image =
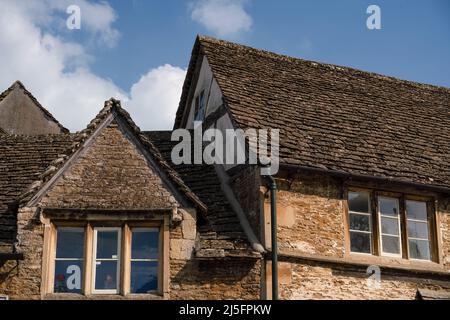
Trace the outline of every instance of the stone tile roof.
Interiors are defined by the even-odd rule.
[[[118,115],[122,116],[143,144],[150,152],[156,162],[167,176],[184,195],[198,208],[205,211],[206,207],[195,194],[186,185],[175,170],[174,171],[161,155],[158,150],[146,135],[142,134],[140,130],[133,121],[128,113],[121,106],[119,101],[112,98],[106,101],[104,107],[90,123],[87,128],[76,134],[72,144],[65,154],[58,157],[50,164],[46,170],[21,196],[21,203],[29,202],[40,190],[66,162],[76,152],[81,148],[86,140],[89,139],[99,126],[103,123],[106,118],[114,112]]]
[[[171,161],[171,153],[172,149],[178,142],[171,141],[171,131],[152,131],[150,132],[145,132],[156,145],[165,159],[180,175],[185,182],[199,197],[203,203],[207,206],[206,219],[204,219],[200,216],[199,222],[200,240],[196,252],[197,256],[206,258],[211,257],[243,256],[252,257],[258,256],[250,247],[237,215],[232,209],[224,193],[223,193],[219,179],[213,166],[204,164],[198,165],[194,164],[190,165],[186,164],[176,165]]]
[[[242,128],[280,128],[280,163],[347,172],[409,182],[446,187],[450,187],[450,89],[406,81],[349,68],[298,59],[206,37],[198,37],[195,43],[175,123],[175,128],[180,126],[197,59],[202,55],[206,56],[236,124]]]
[[[0,94],[0,102],[8,96],[10,92],[11,92],[17,87],[21,89],[34,103],[47,117],[57,124],[60,129],[61,129],[62,133],[69,133],[69,130],[60,124],[47,109],[42,106],[39,102],[25,87],[20,81],[15,81],[10,87]]]
[[[72,143],[74,136],[73,134],[60,134],[56,135],[32,136],[23,136],[1,135],[0,138],[0,253],[11,252],[13,248],[13,243],[15,239],[16,225],[16,217],[18,205],[18,200],[23,191],[44,172],[51,162],[65,152],[65,151]]]
[[[15,240],[17,210],[20,204],[30,199],[53,174],[62,166],[64,162],[96,128],[108,114],[108,110],[104,108],[85,130],[75,134],[44,135],[31,137],[6,135],[0,136],[0,253],[9,253],[13,251],[13,244]],[[177,178],[205,208],[205,215],[199,214],[200,234],[200,239],[197,249],[197,256],[206,258],[240,256],[253,257],[254,255],[248,244],[237,217],[234,213],[221,190],[220,184],[213,167],[205,165],[185,165],[173,166],[170,157],[171,150],[174,143],[170,141],[170,132],[147,132],[141,133],[151,152],[160,156],[162,162],[166,164],[172,172],[172,176]],[[130,117],[121,109],[125,117]],[[107,103],[108,109],[112,105]]]

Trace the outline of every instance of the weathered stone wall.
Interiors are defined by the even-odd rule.
[[[309,254],[318,254],[322,255],[342,257],[344,253],[344,233],[343,206],[340,182],[330,177],[305,174],[296,177],[296,179],[290,184],[289,189],[281,183],[277,195],[278,232],[280,249],[290,249]],[[270,213],[270,199],[266,199],[265,205],[266,221],[268,217],[267,213]],[[266,228],[271,226],[266,225]]]
[[[286,254],[279,266],[280,296],[285,299],[414,299],[417,289],[450,290],[450,276],[443,275],[450,265],[450,198],[446,196],[437,196],[437,207],[442,265],[431,262],[418,262],[395,258],[351,255],[351,260],[345,248],[345,211],[344,188],[342,180],[319,174],[301,173],[292,178],[279,181],[280,190],[277,194],[279,249]],[[437,276],[429,273],[421,273],[420,277],[413,271],[399,274],[381,272],[381,289],[371,290],[367,288],[367,277],[365,267],[358,267],[356,272],[353,262],[357,262],[390,267],[400,266],[433,270],[440,270],[441,274]],[[270,208],[270,199],[265,200],[265,213],[266,221]],[[338,261],[334,264],[318,262],[315,258]],[[294,255],[308,257],[308,259],[287,258]],[[412,194],[421,194],[419,190],[407,190]],[[270,274],[270,263],[265,266]],[[271,226],[266,224],[266,229]],[[269,285],[271,280],[268,275]]]
[[[224,260],[193,260],[187,261],[171,260],[171,284],[170,299],[198,299],[202,300],[209,299],[245,299],[254,300],[260,298],[260,280],[261,264],[260,260],[251,259],[247,260],[241,259],[228,259]]]
[[[21,208],[18,214],[18,226],[17,237],[19,241],[16,247],[17,251],[24,253],[24,259],[17,264],[15,261],[10,261],[0,268],[0,294],[6,294],[12,299],[40,299],[40,291],[42,268],[43,236],[44,232],[44,228],[40,221],[37,208]]]
[[[439,215],[438,220],[440,227],[440,232],[442,248],[441,252],[443,263],[446,269],[450,271],[450,197],[440,197],[437,202],[438,202],[437,208]]]
[[[73,208],[93,208],[124,209],[129,208],[158,209],[178,206],[177,202],[157,174],[150,168],[144,156],[137,148],[124,134],[114,121],[98,135],[93,143],[88,148],[86,152],[80,156],[64,175],[62,179],[59,179],[47,194],[41,201],[42,207]]]
[[[381,273],[380,287],[372,286],[368,282],[368,276],[364,270],[349,270],[318,263],[304,263],[293,260],[285,262],[281,262],[282,269],[291,271],[290,275],[284,277],[280,289],[280,297],[283,299],[349,299],[353,300],[358,299],[416,299],[417,289],[444,290],[450,290],[450,281],[445,281],[438,279],[413,277],[415,276],[395,275]]]

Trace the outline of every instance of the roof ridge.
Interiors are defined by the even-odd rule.
[[[39,179],[32,183],[28,189],[19,197],[19,202],[22,204],[27,202],[33,198],[56,173],[82,146],[100,126],[114,111],[123,117],[141,142],[148,148],[158,164],[168,176],[187,197],[199,206],[202,210],[206,211],[206,207],[203,203],[184,182],[179,175],[163,158],[158,149],[152,142],[140,129],[134,122],[128,112],[121,107],[121,101],[111,98],[105,102],[104,106],[93,120],[87,126],[84,130],[76,133],[71,146],[62,154],[56,159],[49,164],[44,173],[39,176]]]
[[[17,80],[14,83],[0,94],[0,102],[1,102],[16,88],[18,88],[22,90],[34,103],[43,113],[56,123],[63,133],[69,133],[70,131],[61,124],[47,109],[43,107],[30,91],[28,91],[21,81]]]
[[[203,35],[198,35],[197,38],[200,42],[209,42],[217,45],[221,45],[247,51],[256,54],[274,59],[297,63],[307,63],[314,67],[318,67],[322,66],[338,72],[350,72],[370,76],[377,79],[389,81],[435,91],[443,91],[450,94],[450,88],[442,86],[418,82],[410,80],[402,79],[393,76],[389,76],[374,72],[366,71],[360,69],[311,60],[304,59],[286,55],[262,49],[255,48],[250,46],[229,41],[215,38]]]

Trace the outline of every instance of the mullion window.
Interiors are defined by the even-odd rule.
[[[400,257],[408,259],[431,260],[432,254],[433,223],[429,211],[431,207],[427,201],[409,200],[402,195],[395,196],[384,194],[380,196],[377,192],[361,191],[348,191],[348,226],[350,241],[350,253],[365,253],[385,256]],[[375,208],[373,212],[375,219],[375,226],[372,222],[371,207]],[[374,251],[372,244],[379,248]]]

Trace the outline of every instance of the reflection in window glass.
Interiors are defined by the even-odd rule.
[[[81,293],[82,287],[83,270],[84,262],[84,242],[85,236],[83,228],[57,228],[57,245],[55,262],[54,285],[54,293]]]
[[[350,248],[351,252],[364,253],[371,253],[372,251],[371,239],[372,235],[371,228],[370,200],[369,192],[349,192],[348,195],[349,219],[350,241]]]
[[[406,203],[407,227],[408,231],[408,238],[409,252],[410,258],[414,259],[431,260],[430,251],[430,246],[428,226],[428,221],[427,206],[426,202],[420,201],[407,200]]]
[[[132,231],[131,256],[131,287],[130,289],[131,293],[146,293],[157,290],[158,286],[158,276],[159,232],[158,228],[134,228]]]

